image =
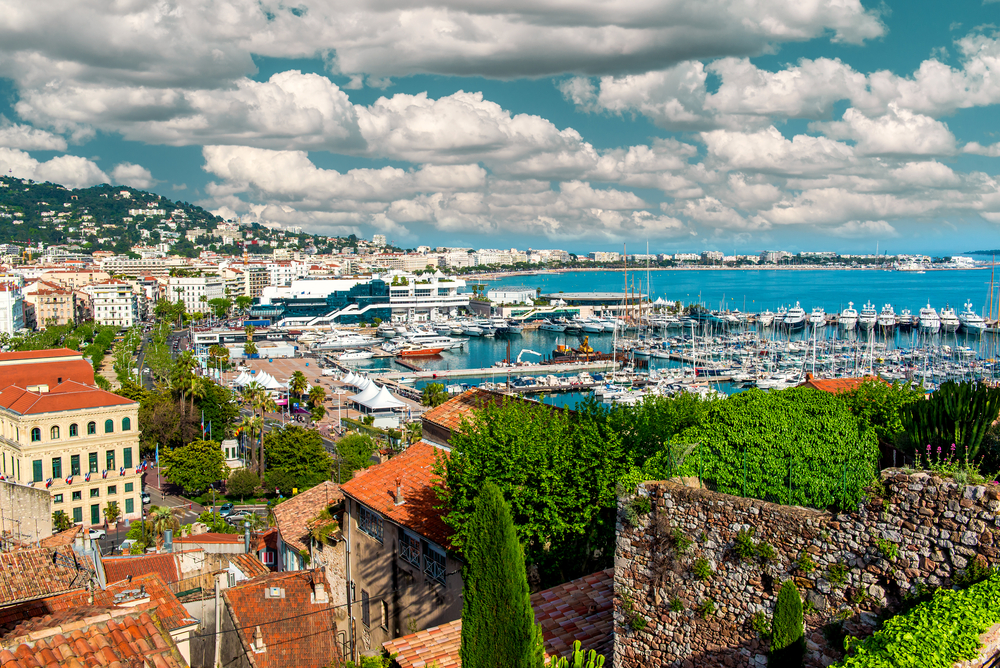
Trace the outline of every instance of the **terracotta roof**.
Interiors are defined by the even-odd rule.
[[[534,594],[530,597],[536,620],[542,627],[546,656],[568,656],[574,641],[579,640],[585,650],[593,649],[610,661],[613,653],[613,591],[614,569],[610,568]],[[456,668],[461,665],[459,653],[461,641],[461,619],[383,643],[383,647],[391,654],[395,654],[400,668],[423,668],[437,662],[441,668]]]
[[[342,500],[343,496],[337,484],[329,481],[325,481],[319,485],[303,492],[275,506],[273,510],[278,529],[282,539],[297,550],[307,549],[306,539],[309,534],[308,522],[316,517],[321,511]]]
[[[90,386],[94,384],[94,367],[88,362],[81,358],[74,360],[45,360],[16,364],[0,365],[0,390],[12,386],[23,387],[46,384],[51,388],[56,386],[65,381],[75,381]]]
[[[40,547],[49,548],[68,546],[72,545],[78,535],[83,529],[83,525],[75,525],[71,528],[42,539],[39,543]]]
[[[871,376],[848,378],[822,379],[816,379],[807,374],[807,379],[796,387],[808,387],[830,393],[835,394],[854,390],[867,381],[873,381],[886,382],[879,377]]]
[[[136,577],[143,574],[155,572],[159,574],[167,584],[171,584],[179,580],[178,570],[174,555],[171,553],[130,556],[108,557],[102,559],[107,583],[115,583],[125,580],[129,576]]]
[[[0,553],[0,606],[41,598],[85,587],[89,580],[89,571],[85,563],[69,548],[35,548]]]
[[[355,477],[341,486],[342,492],[394,522],[446,548],[450,547],[450,538],[452,531],[442,520],[442,511],[434,508],[439,503],[433,486],[440,481],[433,473],[433,467],[437,456],[448,456],[446,451],[423,440],[411,445],[408,449],[385,462],[360,471]],[[396,480],[402,488],[403,504],[395,505]]]
[[[189,545],[213,545],[238,544],[242,545],[244,541],[244,537],[243,533],[235,534],[227,534],[207,532],[201,534],[176,537],[173,540],[174,544]],[[277,535],[277,530],[272,527],[256,534],[256,543],[252,546],[255,551],[263,550],[267,542],[268,536],[272,534]]]
[[[442,428],[452,432],[458,431],[463,419],[473,420],[475,412],[487,402],[504,401],[504,395],[477,388],[472,388],[434,408],[422,414],[421,421],[425,428],[428,423]]]
[[[0,353],[0,363],[13,361],[26,360],[36,360],[50,358],[62,358],[73,357],[82,358],[82,353],[66,348],[56,349],[29,351],[17,351]]]
[[[159,668],[182,668],[186,666],[169,635],[158,628],[156,614],[145,612],[139,614],[126,610],[117,610],[63,626],[56,626],[20,639],[20,643],[0,651],[0,667],[5,668],[35,668],[41,666],[106,666],[137,665],[133,661]]]
[[[271,572],[256,556],[249,554],[239,554],[230,558],[230,563],[239,570],[249,579],[269,574]]]
[[[254,642],[254,635],[259,627],[265,648],[264,652],[250,654],[257,668],[283,668],[290,665],[299,668],[319,668],[329,665],[339,665],[340,659],[335,632],[336,627],[335,608],[330,602],[313,603],[313,579],[326,586],[326,580],[321,570],[316,570],[276,573],[240,583],[223,591],[224,602],[232,615],[244,652],[250,653]],[[284,597],[267,598],[264,593],[271,587],[282,588]],[[327,590],[328,601],[333,599]]]
[[[16,385],[9,386],[0,392],[0,406],[22,415],[39,414],[62,411],[137,404],[137,402],[101,389],[80,383],[73,380],[68,380],[49,388],[48,392],[30,391]]]

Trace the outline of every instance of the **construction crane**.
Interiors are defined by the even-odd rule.
[[[516,364],[521,364],[522,358],[521,360],[523,354],[528,353],[536,355],[540,357],[540,358],[544,358],[544,355],[535,351],[527,349],[522,349],[516,359]]]

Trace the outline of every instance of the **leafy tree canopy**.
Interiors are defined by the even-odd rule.
[[[161,464],[166,468],[165,477],[172,483],[189,492],[197,493],[206,489],[211,484],[223,478],[225,466],[224,456],[217,442],[198,439],[186,445],[161,453]]]
[[[351,479],[356,471],[366,468],[371,465],[371,458],[377,446],[370,436],[359,434],[348,434],[335,443],[339,461],[334,463],[333,470],[334,475],[339,477],[340,481],[346,481]]]
[[[264,436],[265,459],[269,470],[282,472],[290,476],[295,485],[300,491],[314,486],[325,480],[329,480],[332,466],[332,459],[323,446],[322,440],[318,432],[289,424],[281,429],[271,431]]]

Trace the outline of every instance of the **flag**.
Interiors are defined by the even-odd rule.
[[[204,417],[204,410],[202,410],[201,419],[201,425],[202,435],[203,439],[206,434],[206,429]]]
[[[125,467],[120,467],[119,474],[120,476],[124,476],[125,474]]]
[[[73,476],[72,475],[65,477],[65,483],[68,484],[72,484],[73,480]]]
[[[46,480],[45,484],[46,488],[50,487],[52,483],[52,478],[50,478]]]
[[[90,482],[91,477],[91,473],[89,472],[88,472],[85,477],[85,482]]]
[[[105,479],[107,478],[108,471],[106,469],[102,471],[102,478]]]

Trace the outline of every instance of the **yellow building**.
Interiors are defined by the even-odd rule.
[[[0,353],[0,403],[0,473],[5,479],[49,490],[52,512],[62,510],[76,523],[96,525],[104,522],[103,509],[112,501],[116,502],[122,518],[135,519],[141,517],[142,476],[139,450],[138,403],[93,386],[93,368],[77,351],[63,350]]]

